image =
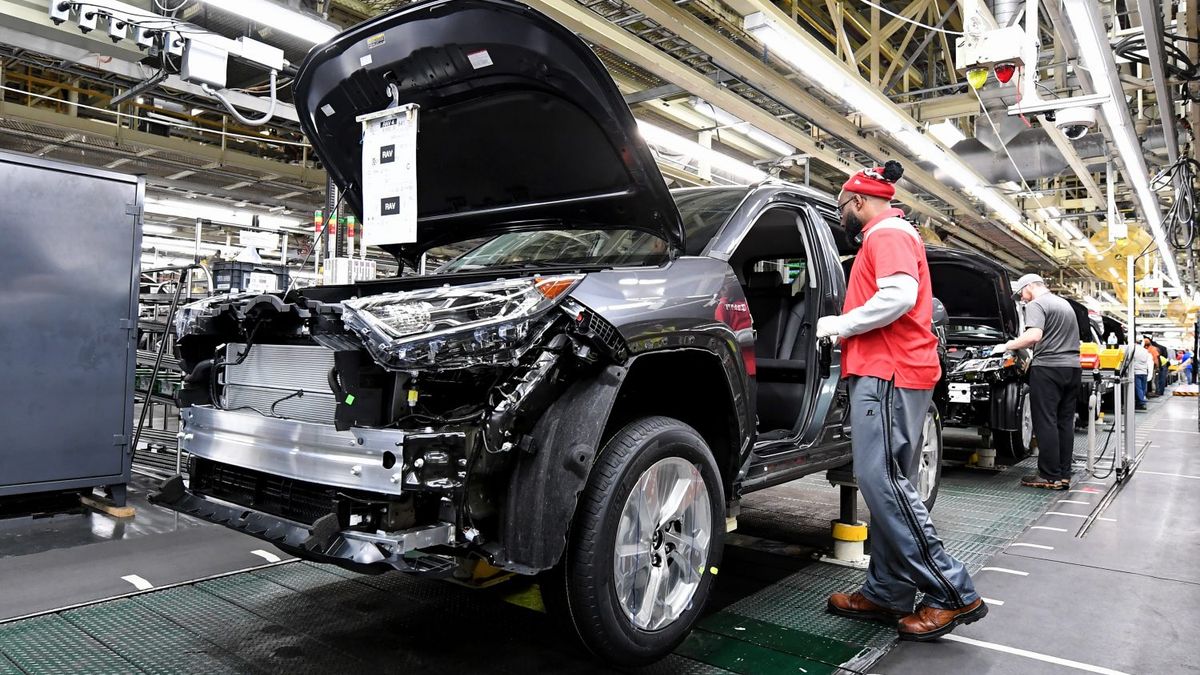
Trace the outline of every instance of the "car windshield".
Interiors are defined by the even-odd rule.
[[[671,190],[684,225],[686,234],[686,255],[700,255],[714,236],[727,221],[746,196],[749,188],[741,187],[728,188],[691,188]]]
[[[454,251],[455,257],[437,269],[435,273],[443,274],[512,267],[529,268],[563,265],[608,267],[658,265],[667,261],[667,242],[653,235],[632,229],[581,230],[577,229],[551,229],[508,233],[480,241],[466,242],[466,252]],[[729,218],[745,196],[749,188],[680,189],[672,191],[685,227],[685,255],[699,255]],[[430,251],[436,258],[442,250]]]
[[[536,230],[503,234],[486,241],[447,263],[437,270],[439,274],[474,271],[510,267],[538,267],[562,265],[608,266],[632,266],[657,265],[666,261],[667,245],[665,241],[647,233],[633,230]]]

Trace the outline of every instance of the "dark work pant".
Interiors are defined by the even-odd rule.
[[[895,387],[892,382],[865,376],[850,378],[850,407],[853,466],[859,488],[871,514],[870,538],[871,556],[866,580],[861,591],[872,602],[907,614],[913,611],[917,590],[924,592],[923,603],[940,609],[957,609],[976,602],[978,597],[966,567],[946,551],[910,478],[914,479],[922,450],[924,424],[932,398],[932,390],[914,390]]]
[[[1137,405],[1144,407],[1146,404],[1146,394],[1148,375],[1146,374],[1135,374],[1135,389]]]
[[[1160,366],[1158,384],[1158,389],[1160,394],[1165,394],[1168,380],[1169,370],[1169,366]]]
[[[1071,475],[1074,435],[1074,418],[1078,393],[1081,384],[1082,370],[1078,367],[1052,367],[1034,365],[1029,370],[1030,401],[1034,433],[1038,439],[1039,457],[1038,465],[1040,476],[1049,479],[1069,479]]]

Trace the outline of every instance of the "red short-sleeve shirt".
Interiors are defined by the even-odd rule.
[[[843,346],[843,376],[869,376],[895,381],[896,386],[909,389],[933,389],[941,375],[936,336],[932,331],[932,291],[924,245],[912,228],[884,228],[871,232],[881,221],[904,216],[900,209],[890,209],[866,224],[863,231],[864,244],[851,269],[843,314],[864,305],[878,290],[877,279],[901,273],[911,276],[919,282],[916,306],[891,324],[845,339]]]

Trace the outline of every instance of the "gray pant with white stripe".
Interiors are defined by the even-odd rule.
[[[932,390],[900,389],[891,382],[872,377],[854,376],[849,383],[854,472],[860,490],[871,514],[870,534],[871,556],[867,579],[861,592],[874,603],[907,613],[912,612],[917,590],[926,594],[922,603],[942,609],[956,609],[971,604],[979,597],[963,564],[947,553],[933,526],[928,513],[908,477],[915,477],[920,455],[924,423],[932,398]]]

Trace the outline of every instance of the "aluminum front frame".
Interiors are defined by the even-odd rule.
[[[265,417],[253,412],[219,410],[208,406],[192,406],[181,411],[183,426],[180,438],[180,448],[196,457],[279,476],[319,484],[393,495],[401,494],[403,447],[405,431],[357,428],[339,432],[331,425]],[[384,469],[384,457],[387,452],[394,454],[395,465]]]

